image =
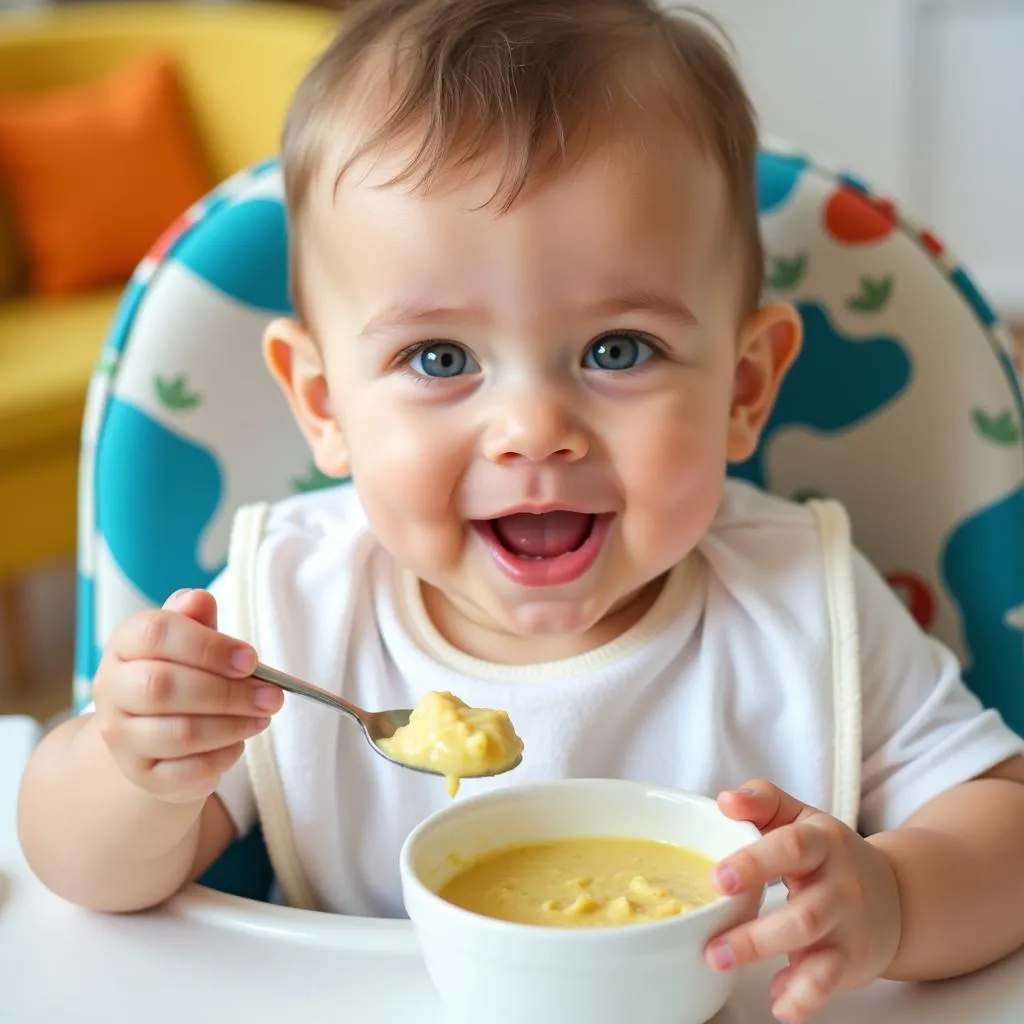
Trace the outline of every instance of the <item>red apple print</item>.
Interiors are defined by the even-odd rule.
[[[934,256],[938,257],[942,256],[945,251],[945,244],[931,231],[926,229],[921,231],[919,236],[922,243]]]
[[[935,616],[935,598],[928,584],[918,575],[907,572],[898,572],[887,575],[886,580],[906,606],[921,628],[927,631],[932,626]]]
[[[896,224],[895,206],[891,201],[870,197],[848,186],[840,186],[830,196],[825,207],[825,228],[834,240],[849,245],[868,244],[883,241],[894,232]]]
[[[190,211],[186,211],[179,216],[162,234],[147,253],[147,258],[157,261],[164,259],[170,249],[177,240],[194,221],[194,217]]]

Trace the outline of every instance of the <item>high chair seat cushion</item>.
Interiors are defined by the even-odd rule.
[[[806,328],[805,348],[783,388],[756,457],[734,472],[785,496],[827,495],[840,499],[851,514],[857,542],[886,576],[923,627],[950,645],[963,662],[966,682],[987,703],[999,707],[1016,729],[1024,731],[1024,460],[1020,376],[1011,339],[965,269],[940,238],[854,176],[830,173],[800,154],[764,153],[759,168],[761,218],[768,257],[766,294],[797,304]]]
[[[950,645],[963,661],[968,684],[1024,731],[1024,465],[1021,397],[1010,342],[966,272],[942,242],[853,177],[829,172],[802,155],[767,147],[759,161],[760,207],[768,257],[766,297],[794,302],[803,317],[807,338],[754,458],[732,472],[784,496],[826,495],[843,501],[851,513],[857,542],[902,596],[922,626]],[[92,391],[84,430],[80,520],[80,624],[75,698],[83,706],[102,646],[116,622],[137,609],[158,604],[178,587],[208,585],[224,562],[231,516],[240,503],[276,498],[332,483],[318,476],[283,400],[262,365],[259,338],[270,317],[291,311],[287,290],[287,244],[279,168],[272,161],[230,179],[173,226],[139,268],[125,294]]]

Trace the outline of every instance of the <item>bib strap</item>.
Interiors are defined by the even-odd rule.
[[[858,627],[853,571],[851,531],[846,511],[838,503],[830,501],[812,501],[807,504],[817,518],[822,546],[830,628],[833,696],[833,758],[832,815],[855,830],[858,824],[861,783],[862,740],[861,729],[861,688]]]
[[[316,909],[315,899],[303,871],[296,847],[275,757],[272,726],[247,741],[245,755],[258,815],[276,880],[288,904],[301,909]],[[251,644],[258,652],[260,648],[256,603],[256,562],[268,507],[265,503],[241,507],[234,520],[229,550],[229,562],[235,583],[239,638]]]

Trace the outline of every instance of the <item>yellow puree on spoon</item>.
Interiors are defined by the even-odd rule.
[[[524,744],[515,731],[507,713],[500,710],[471,707],[449,692],[432,692],[427,694],[412,712],[408,724],[398,729],[391,738],[378,740],[378,745],[390,758],[416,768],[423,768],[446,777],[450,796],[457,794],[460,779],[501,773],[514,765],[522,753]]]

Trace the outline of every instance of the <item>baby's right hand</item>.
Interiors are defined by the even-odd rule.
[[[98,729],[121,771],[134,785],[164,801],[181,803],[204,799],[214,792],[222,775],[243,755],[244,741],[263,731],[284,701],[281,690],[250,678],[258,657],[252,647],[216,631],[216,603],[206,591],[181,591],[169,598],[163,609],[140,613],[121,623],[110,638],[93,684]]]

